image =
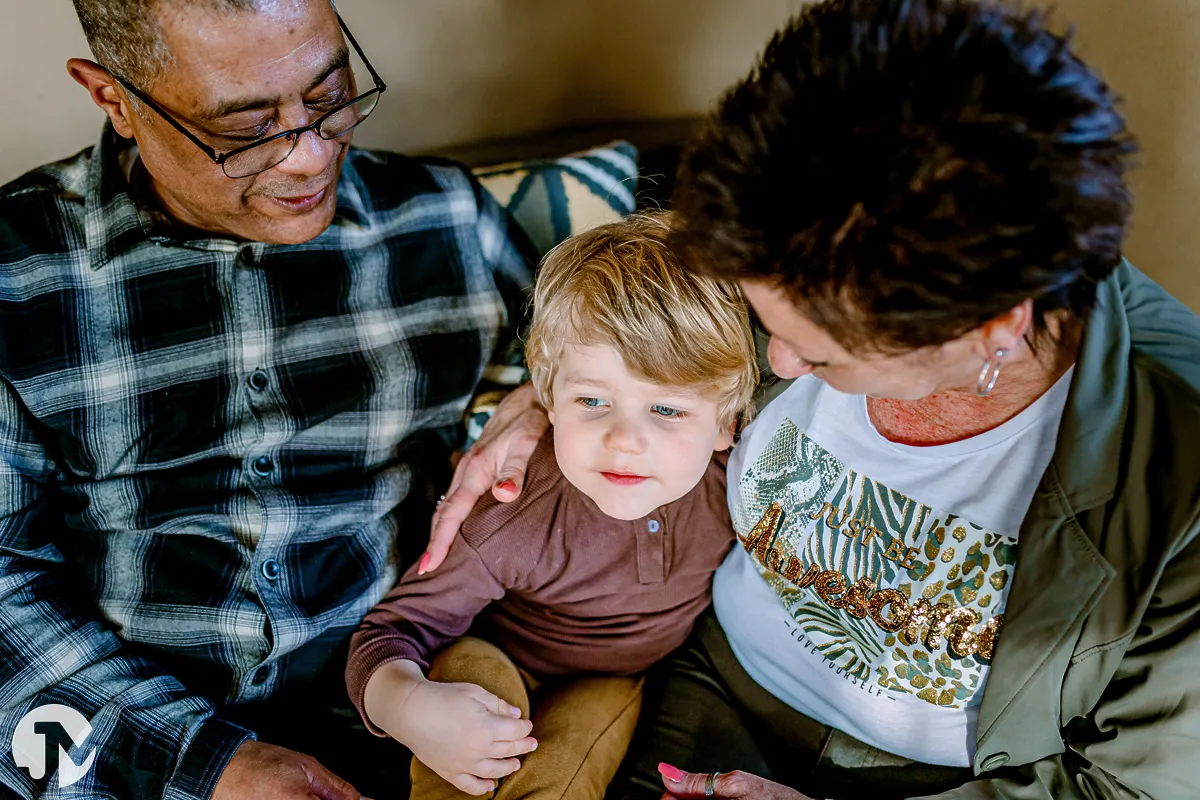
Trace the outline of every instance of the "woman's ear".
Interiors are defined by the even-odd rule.
[[[1006,312],[984,323],[979,330],[980,335],[978,346],[981,356],[986,360],[992,360],[997,350],[1004,350],[1011,353],[1020,343],[1033,326],[1034,312],[1032,299],[1026,299]]]
[[[92,100],[111,120],[116,132],[124,138],[132,138],[134,133],[130,118],[131,108],[113,76],[103,67],[96,63],[87,59],[73,58],[67,62],[67,70],[73,79],[87,90]]]

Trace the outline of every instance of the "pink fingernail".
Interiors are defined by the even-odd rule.
[[[510,707],[510,715],[516,718],[520,718],[522,713],[520,708],[515,707]]]
[[[672,782],[678,783],[682,781],[685,775],[682,771],[664,762],[658,763],[658,772]]]
[[[429,563],[431,560],[431,554],[427,552],[424,553],[419,562],[418,569],[418,575],[423,575],[427,570]]]
[[[517,490],[516,484],[511,480],[505,480],[496,484],[497,488],[509,492],[516,492]]]

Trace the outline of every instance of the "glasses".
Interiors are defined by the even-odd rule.
[[[333,140],[343,136],[366,119],[375,108],[386,86],[339,15],[339,25],[373,79],[374,88],[329,111],[308,125],[280,133],[221,154],[201,140],[155,103],[150,97],[119,75],[113,73],[114,79],[197,146],[215,163],[221,166],[226,176],[232,179],[246,178],[266,171],[285,161],[291,154],[302,136],[309,131],[315,131],[322,139]]]

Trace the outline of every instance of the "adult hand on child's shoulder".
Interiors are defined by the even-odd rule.
[[[413,680],[413,662],[391,662],[379,668],[368,683],[365,705],[372,722],[410,749],[420,761],[458,789],[477,796],[495,788],[495,781],[520,769],[519,756],[535,750],[538,743],[531,736],[532,722],[520,718],[520,710],[477,685],[466,683],[441,683],[425,679]]]
[[[281,747],[249,739],[240,746],[225,768],[211,796],[212,800],[241,800],[252,797],[263,800],[311,800],[315,797],[321,800],[362,800],[360,793],[350,784],[325,768],[313,757]]]
[[[661,800],[688,800],[695,798],[715,797],[724,800],[812,800],[800,792],[749,773],[737,771],[715,773],[712,784],[713,794],[707,795],[706,791],[709,774],[688,773],[666,764],[660,764],[659,768],[666,791]]]
[[[539,441],[550,425],[545,411],[538,401],[531,384],[525,384],[512,392],[498,405],[494,414],[485,426],[479,439],[457,464],[450,488],[434,515],[429,546],[418,567],[421,573],[435,569],[440,566],[461,526],[478,500],[489,490],[499,502],[510,502],[520,494],[529,461]]]

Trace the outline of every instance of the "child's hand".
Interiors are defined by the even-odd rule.
[[[478,796],[496,787],[493,780],[509,775],[521,766],[517,756],[533,751],[538,743],[530,735],[532,722],[520,719],[520,710],[478,686],[466,683],[440,683],[426,680],[412,661],[395,661],[380,667],[368,682],[364,705],[371,720],[390,735],[408,747],[420,761],[461,791]]]
[[[536,741],[530,737],[532,722],[520,719],[520,711],[477,685],[466,683],[441,683],[425,680],[410,692],[401,711],[404,722],[401,739],[425,765],[462,791],[472,794],[482,794],[496,786],[491,779],[505,777],[520,768],[520,762],[515,756],[529,752],[536,747]]]

